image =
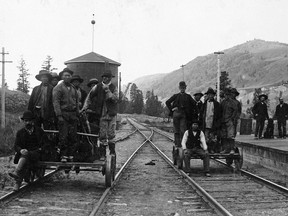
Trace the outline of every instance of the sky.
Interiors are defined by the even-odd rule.
[[[21,57],[25,60],[30,74],[29,81],[32,88],[40,83],[35,78],[47,56],[50,55],[53,59],[52,66],[59,69],[55,72],[59,72],[65,68],[64,62],[92,51],[92,26],[91,22],[94,13],[94,52],[121,63],[119,70],[122,76],[122,85],[142,76],[160,73],[168,73],[180,68],[180,65],[185,64],[197,57],[223,50],[256,38],[268,41],[277,41],[288,44],[288,32],[287,28],[288,16],[287,10],[288,6],[288,0],[60,0],[0,0],[0,48],[4,47],[9,54],[5,56],[5,60],[14,62],[5,64],[5,76],[9,89],[17,89],[18,68]]]

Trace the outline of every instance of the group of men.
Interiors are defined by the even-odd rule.
[[[268,138],[273,138],[274,136],[273,132],[274,128],[273,118],[269,118],[267,104],[264,102],[268,99],[268,95],[262,94],[257,97],[259,97],[259,101],[253,106],[252,110],[253,116],[254,114],[254,119],[256,119],[256,126],[254,135],[256,140],[264,138],[264,136],[262,136],[265,120],[268,120],[268,123],[267,127],[269,130],[269,125],[272,124],[271,134]],[[280,96],[279,100],[279,104],[276,106],[275,117],[277,121],[278,127],[278,131],[279,133],[278,138],[281,138],[286,139],[286,122],[288,118],[288,104],[283,102],[285,101]]]
[[[106,70],[102,75],[102,82],[99,83],[96,78],[90,79],[87,85],[90,89],[88,95],[80,86],[84,80],[78,75],[73,75],[74,72],[67,67],[57,75],[57,73],[49,73],[48,71],[42,70],[34,77],[42,83],[33,89],[28,106],[28,110],[24,112],[21,118],[24,122],[24,128],[17,132],[15,143],[16,158],[17,167],[13,173],[9,173],[16,181],[15,190],[18,190],[30,164],[40,159],[40,155],[45,143],[49,143],[48,137],[43,130],[48,130],[55,129],[59,130],[58,145],[60,152],[61,162],[72,162],[77,151],[78,141],[77,131],[79,127],[81,116],[86,115],[89,123],[88,128],[91,128],[90,133],[99,134],[101,157],[104,160],[106,153],[106,145],[109,145],[110,154],[115,154],[115,140],[116,120],[118,97],[118,92],[117,87],[111,81],[113,77],[111,70]],[[92,143],[97,147],[97,143]]]
[[[226,88],[220,102],[216,101],[215,98],[216,92],[210,87],[204,95],[200,92],[194,93],[194,98],[185,92],[187,86],[185,82],[181,81],[179,84],[179,93],[175,94],[166,101],[166,104],[173,118],[174,137],[175,147],[183,149],[184,155],[185,170],[190,173],[190,158],[192,154],[197,154],[203,159],[204,165],[204,171],[206,176],[210,176],[209,171],[209,153],[235,154],[234,153],[237,122],[240,117],[241,111],[241,104],[236,98],[240,93],[234,88]],[[204,103],[200,99],[205,96]]]

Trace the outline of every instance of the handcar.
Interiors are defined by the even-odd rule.
[[[234,150],[236,152],[233,154],[227,153],[229,154],[213,153],[214,154],[209,153],[210,160],[211,159],[223,159],[225,160],[227,165],[231,167],[234,161],[234,167],[236,171],[238,171],[242,168],[243,162],[243,153],[239,147],[237,145]],[[173,159],[174,166],[175,164],[179,170],[183,168],[184,155],[183,150],[182,148],[178,148],[174,146],[173,147],[172,153]],[[195,154],[191,156],[191,159],[201,159],[200,156]]]

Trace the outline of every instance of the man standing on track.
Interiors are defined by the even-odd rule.
[[[279,98],[279,103],[276,107],[275,117],[276,117],[278,125],[279,138],[287,139],[286,138],[286,122],[288,118],[288,104],[284,102],[283,98]]]
[[[213,153],[218,152],[220,151],[219,140],[219,135],[221,123],[221,110],[219,102],[218,103],[215,99],[216,92],[211,88],[208,88],[207,92],[204,94],[207,96],[207,100],[204,102],[203,107],[200,114],[200,119],[201,123],[200,124],[205,135],[206,140],[208,147],[208,151],[213,154]]]
[[[51,74],[47,71],[43,70],[40,70],[38,75],[35,76],[37,80],[41,81],[40,85],[33,88],[31,96],[29,100],[28,106],[28,110],[32,112],[35,117],[35,124],[40,127],[42,127],[42,123],[44,129],[51,129],[52,126],[53,128],[53,115],[52,94],[53,86],[49,84],[49,82],[52,78]]]
[[[166,101],[166,105],[172,114],[173,116],[174,139],[174,140],[176,148],[177,147],[181,147],[181,141],[185,131],[186,131],[188,126],[191,125],[190,121],[191,123],[193,116],[193,115],[196,109],[196,105],[194,100],[192,99],[191,95],[186,93],[186,84],[183,80],[179,83],[179,87],[180,93],[175,94]]]
[[[269,118],[267,105],[265,102],[268,98],[268,96],[264,94],[260,94],[258,98],[259,98],[260,101],[259,101],[253,106],[252,111],[253,114],[255,119],[256,119],[255,139],[261,139],[263,138],[262,135],[263,130],[265,121],[266,119],[268,120]]]
[[[112,78],[113,76],[111,70],[106,70],[102,76],[102,82],[94,86],[89,93],[82,109],[81,112],[86,111],[87,109],[91,110],[95,120],[100,119],[99,128],[100,126],[99,142],[100,140],[100,152],[101,158],[99,159],[104,159],[106,155],[106,148],[105,146],[108,139],[108,143],[110,154],[116,154],[115,149],[115,140],[116,120],[118,105],[118,101],[119,99],[117,86],[111,83]]]
[[[238,122],[240,118],[242,111],[242,106],[240,102],[236,99],[237,95],[238,97],[240,93],[238,92],[236,88],[232,88],[231,91],[232,99],[236,102],[238,110],[237,108],[237,116],[234,123],[234,135],[236,138],[237,132],[237,128]]]
[[[77,91],[74,86],[70,84],[73,73],[69,68],[65,68],[59,75],[64,81],[54,87],[53,92],[53,103],[55,112],[58,120],[59,136],[59,141],[61,158],[61,162],[73,161],[76,145],[77,147],[77,129],[79,109],[78,99],[78,95]]]

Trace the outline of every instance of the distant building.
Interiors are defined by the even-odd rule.
[[[101,55],[94,52],[90,52],[90,53],[83,55],[65,62],[63,63],[76,74],[81,76],[84,80],[82,86],[84,90],[88,91],[87,82],[92,78],[96,78],[100,81],[102,80],[101,76],[106,69],[110,69],[115,78],[111,79],[114,85],[118,86],[118,68],[121,64],[115,61]]]

